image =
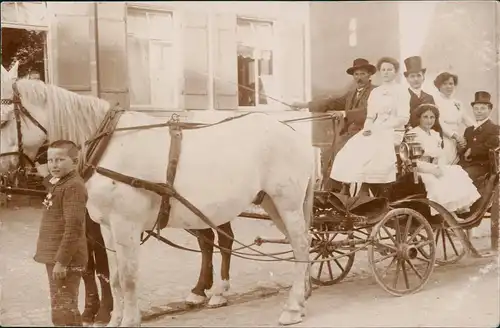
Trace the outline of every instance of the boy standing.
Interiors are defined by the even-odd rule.
[[[482,91],[475,92],[475,99],[471,104],[476,121],[474,125],[467,128],[464,133],[464,137],[466,141],[466,146],[461,160],[459,164],[465,169],[478,189],[480,184],[479,178],[480,178],[489,172],[489,150],[499,147],[499,137],[500,127],[492,122],[489,117],[492,111],[493,106],[490,100],[491,96],[488,92]]]
[[[48,152],[48,167],[50,174],[47,178],[49,192],[44,201],[45,209],[40,227],[36,253],[34,257],[35,261],[46,265],[50,288],[52,323],[56,326],[82,326],[82,321],[78,306],[78,294],[81,276],[88,259],[85,231],[85,220],[87,193],[83,179],[79,177],[75,169],[78,155],[78,148],[73,142],[66,140],[58,140],[49,145]]]

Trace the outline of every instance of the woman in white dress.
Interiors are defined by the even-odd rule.
[[[481,197],[466,171],[460,165],[451,165],[447,163],[446,152],[442,136],[444,132],[441,127],[439,118],[440,112],[437,107],[431,104],[422,104],[415,111],[415,116],[420,124],[409,131],[416,133],[416,139],[421,145],[424,151],[423,155],[417,162],[417,169],[425,186],[427,194],[427,198],[440,204],[450,212],[467,212],[472,204]],[[431,207],[431,214],[437,214]]]
[[[458,81],[458,76],[447,72],[443,72],[438,75],[434,81],[434,84],[439,91],[439,93],[434,97],[436,106],[438,107],[440,114],[440,121],[443,131],[443,136],[445,156],[445,160],[447,164],[457,164],[459,159],[458,152],[458,148],[465,147],[465,140],[461,134],[460,125],[464,123],[465,127],[475,124],[471,116],[467,115],[461,102],[453,97]]]
[[[406,88],[395,81],[400,66],[397,60],[387,57],[383,57],[378,62],[376,66],[381,76],[383,83],[372,91],[369,97],[367,105],[367,117],[363,129],[351,138],[337,154],[332,165],[331,178],[344,183],[342,193],[349,193],[345,184],[356,183],[361,183],[360,194],[368,195],[370,184],[387,184],[395,181],[397,172],[395,146],[401,143],[404,131],[404,126],[409,120],[409,94]]]

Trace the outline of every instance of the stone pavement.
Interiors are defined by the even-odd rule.
[[[42,326],[51,325],[48,283],[44,267],[33,260],[41,211],[33,208],[11,209],[0,208],[0,325],[19,326]],[[195,284],[198,277],[200,262],[200,254],[175,249],[155,240],[151,239],[141,247],[141,255],[139,284],[140,306],[145,320],[150,320],[160,315],[178,313],[184,309],[183,301]],[[230,306],[268,297],[276,294],[290,285],[293,264],[285,262],[256,262],[233,257],[231,265],[231,289],[228,294]],[[280,234],[271,222],[241,218],[234,221],[233,228],[236,238],[246,244],[251,244],[256,236],[280,238]],[[370,276],[370,271],[364,251],[356,254],[354,266],[344,282],[351,281]],[[184,230],[164,229],[162,235],[183,246],[198,249],[197,241]],[[290,249],[288,245],[267,245],[260,248],[264,253],[277,252]],[[220,265],[220,257],[217,253],[214,258],[215,275],[219,277]],[[84,306],[83,281],[80,288],[80,309]]]

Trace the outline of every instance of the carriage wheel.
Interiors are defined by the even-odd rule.
[[[440,265],[452,264],[457,262],[463,258],[466,254],[466,249],[463,244],[459,236],[455,233],[453,229],[449,228],[443,221],[440,225],[433,227],[435,237],[436,249],[436,263]],[[422,255],[429,259],[429,254],[422,252]]]
[[[376,280],[381,287],[389,293],[396,296],[400,296],[414,293],[422,289],[429,279],[434,267],[436,256],[436,246],[432,227],[420,213],[408,208],[398,208],[390,211],[373,229],[370,237],[372,241],[368,248],[368,255],[372,271]],[[427,256],[422,256],[422,252],[426,252]]]
[[[344,256],[342,254],[347,254],[351,251],[345,247],[339,248],[338,244],[341,240],[345,241],[348,239],[353,240],[352,232],[348,234],[344,232],[330,231],[327,223],[323,223],[316,227],[311,228],[310,233],[312,238],[310,251],[311,269],[311,281],[315,284],[321,286],[327,286],[335,284],[339,282],[345,278],[351,269],[354,262],[355,253]],[[313,262],[319,260],[326,260],[322,262]],[[340,257],[340,258],[329,260],[326,259]]]

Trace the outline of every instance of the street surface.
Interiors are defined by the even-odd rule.
[[[436,267],[427,285],[417,294],[401,297],[395,297],[388,294],[377,285],[372,277],[365,253],[356,253],[355,265],[346,279],[337,285],[315,289],[307,304],[307,315],[299,326],[334,327],[388,327],[392,326],[493,327],[500,323],[500,297],[498,257],[479,259],[464,258],[459,263],[443,267]],[[285,299],[291,281],[292,263],[280,262],[255,262],[232,257],[231,288],[228,294],[229,306],[218,309],[187,309],[182,302],[196,282],[199,273],[200,259],[199,254],[178,250],[151,239],[141,247],[140,282],[140,306],[143,313],[144,326],[275,326]],[[51,326],[48,283],[44,267],[33,260],[41,211],[33,208],[11,209],[0,208],[0,324],[4,326]],[[247,219],[236,219],[233,226],[236,238],[246,244],[252,243],[256,236],[280,238],[279,231],[269,222]],[[183,246],[198,249],[197,241],[183,230],[166,229],[162,235]],[[474,236],[473,243],[481,250],[489,247],[489,237],[485,236],[489,228],[489,220]],[[275,252],[288,249],[287,245],[264,245],[260,249],[265,252]],[[220,257],[217,253],[214,258],[215,273],[217,278],[220,270]],[[83,282],[80,294],[80,306],[83,310]]]

